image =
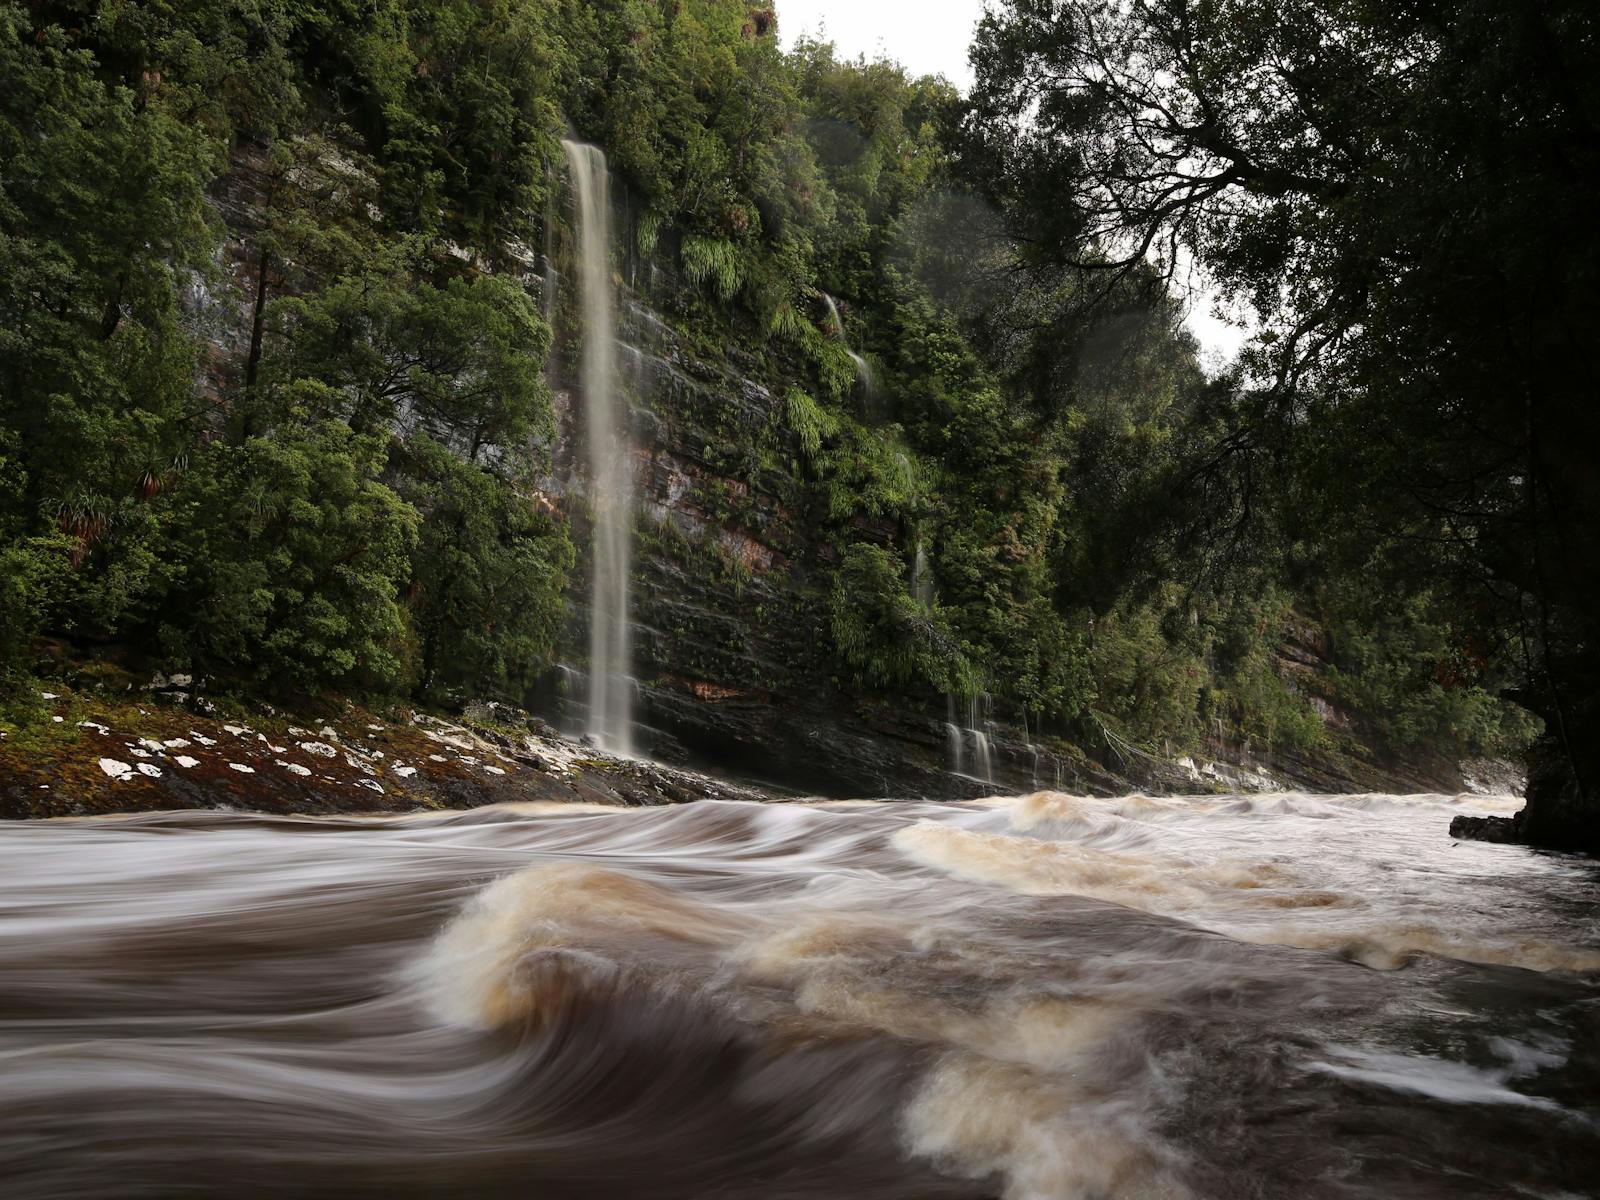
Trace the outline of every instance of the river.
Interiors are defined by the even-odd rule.
[[[525,805],[403,817],[287,818],[209,811],[0,825],[0,1168],[9,1200],[196,1196],[879,1197],[1134,1198],[1574,1197],[1596,1194],[1600,1162],[1600,868],[1593,862],[1447,838],[1451,814],[1508,811],[1515,802],[1482,798],[1296,795],[1088,800],[1044,793],[968,803],[710,803],[647,810]]]

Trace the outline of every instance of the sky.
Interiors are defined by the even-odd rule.
[[[983,0],[777,0],[779,34],[787,48],[802,34],[834,42],[847,58],[862,52],[870,58],[884,56],[895,60],[914,74],[940,74],[965,91],[973,80],[967,62],[967,49],[983,9]]]
[[[843,56],[887,57],[898,62],[913,74],[940,74],[964,91],[972,85],[972,75],[966,52],[984,8],[984,0],[777,0],[779,34],[787,49],[802,35],[832,41]],[[1188,325],[1213,365],[1233,357],[1246,336],[1244,332],[1211,316],[1212,298],[1203,289],[1189,301]]]

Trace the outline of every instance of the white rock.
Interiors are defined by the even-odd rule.
[[[482,769],[487,772],[496,775],[502,776],[506,774],[504,770],[495,766],[486,764],[482,764]]]
[[[53,700],[59,698],[58,694],[46,691],[40,693],[40,698],[47,700]]]
[[[216,740],[207,737],[191,730],[189,733],[200,745],[209,747],[217,744]]]
[[[192,768],[199,765],[199,760],[189,756],[181,755],[175,757],[176,762],[180,767],[187,768]]]
[[[275,760],[276,764],[288,771],[292,774],[303,777],[309,777],[312,773],[310,769],[299,764],[291,763],[281,759]]]
[[[251,732],[247,727],[225,724],[223,728],[232,735],[238,737]]]
[[[179,749],[186,748],[191,744],[187,739],[181,738],[167,739],[161,743],[164,747],[171,749]]]
[[[130,764],[109,758],[99,758],[99,765],[105,774],[116,779],[125,779],[131,777],[134,772],[133,768]]]
[[[56,723],[64,723],[64,717],[57,715],[52,717],[52,721]]]
[[[409,778],[417,774],[417,768],[405,765],[394,764],[393,769],[396,774],[404,778]]]
[[[375,780],[369,778],[358,781],[360,785],[379,794],[385,794],[383,787]]]
[[[299,748],[304,751],[321,757],[332,758],[338,756],[335,748],[327,743],[316,741],[299,743]]]
[[[428,756],[431,761],[442,763],[448,762],[448,759],[444,756],[436,754],[431,754]]]
[[[142,758],[151,758],[151,753],[147,750],[130,744],[128,748],[135,757]]]
[[[192,675],[186,674],[175,674],[170,677],[170,684],[176,687],[187,687],[191,686],[193,679]]]
[[[109,733],[109,728],[102,724],[96,722],[85,720],[78,723],[78,728],[87,728],[92,729],[99,733],[104,735]]]
[[[139,763],[138,770],[144,775],[155,778],[161,777],[162,773],[161,768],[149,763]]]
[[[228,763],[229,768],[240,773],[255,773],[253,768],[245,764],[233,763]]]

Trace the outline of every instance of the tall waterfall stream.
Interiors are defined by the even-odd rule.
[[[701,804],[629,810],[527,805],[403,818],[279,818],[213,811],[0,825],[0,1149],[7,1197],[321,1196],[1218,1198],[1571,1197],[1593,1194],[1600,1162],[1600,934],[1595,863],[1445,838],[1450,814],[1509,805],[1475,798],[1299,795],[1093,800],[1046,793],[968,803]]]
[[[593,527],[588,732],[602,748],[625,756],[632,751],[632,683],[630,675],[629,587],[633,515],[627,402],[618,389],[616,320],[611,269],[611,204],[609,174],[605,155],[599,147],[569,140],[563,142],[573,191],[578,245],[578,275],[582,330],[581,388]]]

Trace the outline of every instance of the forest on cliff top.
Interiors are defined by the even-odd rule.
[[[1333,665],[1325,683],[1399,752],[1516,753],[1543,727],[1568,759],[1594,713],[1593,493],[1591,314],[1576,297],[1595,282],[1594,238],[1572,233],[1597,168],[1593,17],[1568,4],[1538,15],[1467,3],[1390,15],[1332,3],[1271,23],[1248,4],[1098,6],[1011,0],[980,26],[973,95],[811,42],[781,50],[773,11],[727,0],[76,0],[7,0],[0,8],[0,640],[11,721],[25,721],[42,645],[202,674],[250,694],[293,700],[332,693],[450,705],[485,696],[520,701],[556,652],[580,552],[566,512],[534,488],[553,443],[552,337],[541,266],[568,212],[560,140],[571,135],[603,146],[619,184],[623,260],[656,264],[670,282],[651,300],[682,335],[711,354],[739,352],[783,398],[786,421],[752,463],[800,480],[830,555],[815,593],[838,680],[861,691],[991,692],[1062,737],[1181,747],[1223,725],[1263,746],[1311,746],[1334,735],[1277,654],[1291,624],[1315,629]],[[1184,265],[1197,260],[1260,324],[1238,364],[1207,365],[1182,325]],[[245,176],[258,199],[245,221],[228,216],[228,195]]]

